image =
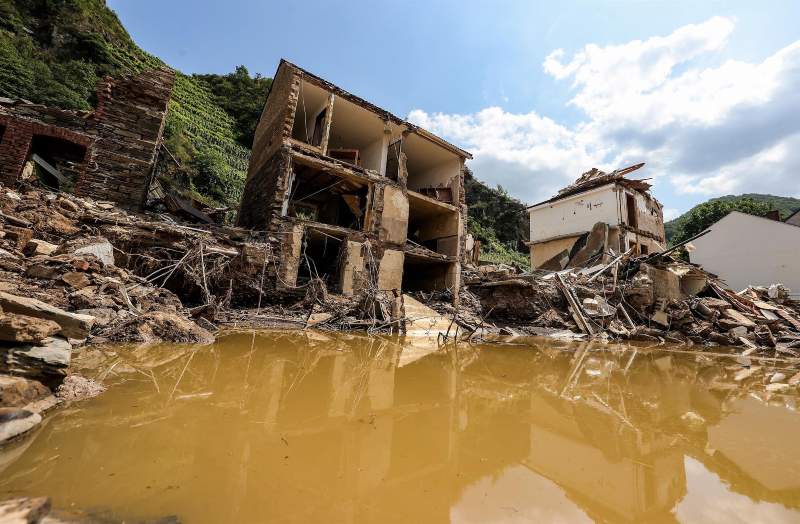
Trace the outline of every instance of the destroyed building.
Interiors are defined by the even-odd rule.
[[[152,178],[154,164],[174,81],[174,72],[166,67],[117,79],[106,77],[97,86],[97,105],[94,111],[70,111],[13,99],[0,98],[0,182],[8,187],[37,174],[45,185],[82,196],[114,201],[129,209],[140,210],[144,204]]]
[[[642,255],[663,250],[666,246],[662,206],[649,192],[651,185],[644,181],[624,178],[628,174],[640,168],[645,164],[639,164],[607,173],[594,168],[583,174],[571,185],[559,191],[556,196],[528,208],[530,219],[530,254],[532,267],[555,270],[586,265],[588,260],[575,260],[575,256],[585,247],[586,243],[595,240],[589,235],[597,223],[607,224],[606,229],[598,232],[602,237],[599,251],[606,257],[609,249],[619,254],[633,249],[633,254]],[[595,263],[604,261],[598,258]]]
[[[464,162],[470,154],[434,135],[282,59],[277,70],[256,132],[246,184],[238,215],[238,225],[257,230],[265,230],[282,242],[279,287],[292,288],[317,277],[323,279],[330,291],[350,296],[373,280],[380,290],[427,291],[450,291],[457,298],[465,238]]]

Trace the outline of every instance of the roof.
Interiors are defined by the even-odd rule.
[[[646,192],[653,186],[643,180],[628,179],[624,178],[627,174],[637,170],[644,166],[644,163],[640,163],[607,173],[595,168],[584,173],[572,184],[558,191],[557,195],[544,201],[528,206],[527,209],[529,209],[545,204],[554,202],[575,194],[582,193],[598,187],[610,184],[615,183],[642,193]]]
[[[386,119],[403,126],[423,137],[443,147],[464,158],[471,159],[473,158],[470,153],[460,148],[436,135],[369,102],[353,94],[285,59],[281,59],[275,77],[282,66],[287,66],[296,69],[326,90],[332,91],[336,95],[382,116]]]
[[[785,226],[793,228],[799,228],[796,225],[787,223],[786,222],[765,217],[742,212],[741,211],[733,210],[707,228],[713,230],[714,226],[724,221],[730,217],[739,216],[747,218],[756,221],[762,221],[777,225],[781,227]]]

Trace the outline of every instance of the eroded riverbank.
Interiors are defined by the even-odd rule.
[[[296,332],[227,333],[211,346],[87,347],[73,358],[74,369],[109,386],[104,395],[54,411],[30,437],[0,452],[0,492],[3,497],[50,495],[56,510],[112,520],[153,520],[170,517],[181,522],[325,522],[650,521],[794,522],[800,519],[800,454],[793,440],[800,430],[795,391],[771,392],[766,387],[781,363],[760,362],[761,369],[743,378],[737,357],[669,352],[670,347],[653,348],[521,338],[508,345],[451,345],[441,348],[428,341],[347,334]]]

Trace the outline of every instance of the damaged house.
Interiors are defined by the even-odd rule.
[[[174,72],[167,68],[159,68],[130,77],[102,79],[97,88],[97,103],[95,111],[70,111],[13,99],[0,98],[0,182],[8,187],[35,175],[47,186],[91,198],[114,201],[131,210],[140,210],[144,204],[152,178],[154,165],[174,82]]]
[[[606,173],[595,168],[583,174],[571,185],[559,191],[555,197],[529,207],[530,225],[530,251],[532,268],[555,270],[584,266],[591,262],[600,264],[610,249],[619,254],[631,250],[639,256],[663,250],[666,246],[662,206],[649,192],[651,185],[642,180],[629,179],[624,176],[640,168],[645,164],[638,164],[626,168]],[[599,253],[597,260],[588,260]]]
[[[267,231],[282,244],[278,287],[291,288],[320,277],[331,292],[352,295],[368,282],[377,283],[379,290],[428,291],[449,291],[457,298],[465,237],[464,161],[471,155],[426,131],[282,59],[277,70],[256,133],[244,194],[238,216],[238,226]]]

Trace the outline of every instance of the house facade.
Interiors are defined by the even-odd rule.
[[[377,285],[381,290],[432,291],[450,290],[457,297],[465,238],[464,162],[471,155],[426,131],[282,59],[276,73],[256,132],[246,184],[238,215],[238,226],[267,231],[282,242],[279,286],[292,288],[316,276],[324,279],[330,291],[350,295],[364,285]]]
[[[533,268],[560,269],[553,261],[572,251],[597,223],[608,224],[608,237],[605,244],[617,254],[633,249],[636,254],[649,254],[666,248],[662,205],[649,192],[650,185],[643,181],[624,178],[627,174],[640,168],[642,164],[608,173],[595,169],[585,173],[573,184],[561,190],[555,197],[528,208],[530,220],[530,248],[531,264]]]

